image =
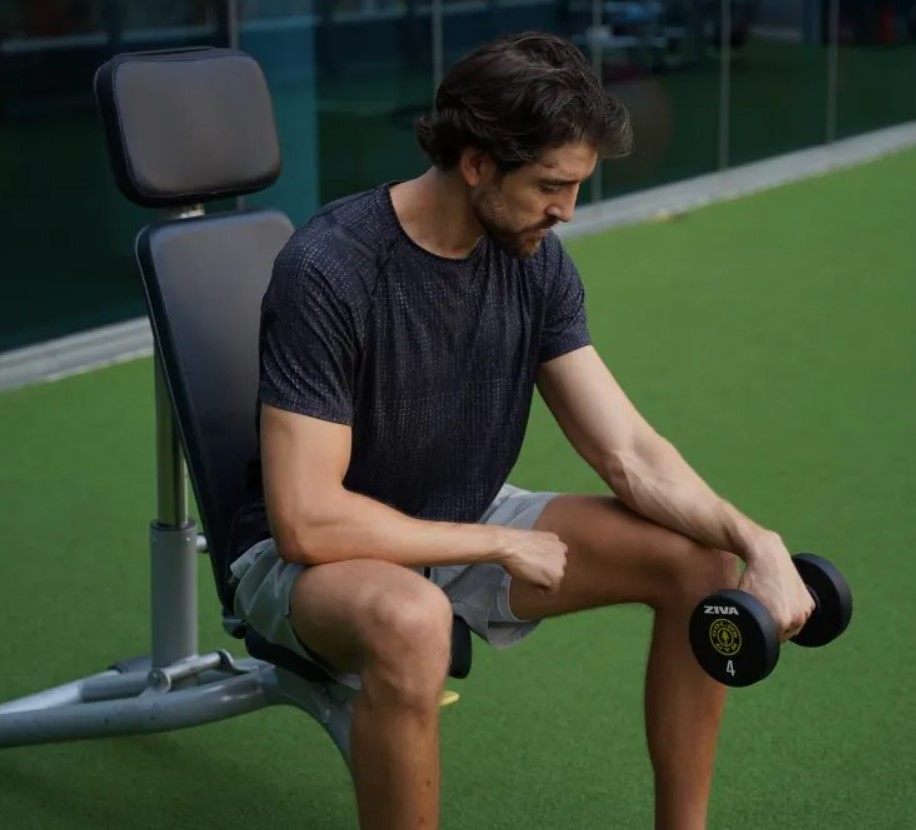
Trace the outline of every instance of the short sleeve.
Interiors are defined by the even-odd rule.
[[[591,340],[588,328],[585,304],[585,291],[579,274],[573,262],[563,247],[559,246],[559,264],[552,279],[548,284],[545,299],[546,307],[544,325],[538,357],[539,364],[548,361],[579,348],[590,344]]]
[[[260,340],[260,368],[259,401],[273,406],[337,423],[352,424],[358,338],[351,304],[340,281],[336,283],[294,248],[282,252],[276,261],[270,283],[262,304]]]

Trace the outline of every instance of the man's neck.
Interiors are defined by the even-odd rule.
[[[419,246],[441,257],[458,259],[468,257],[476,246],[483,232],[470,209],[466,192],[456,180],[433,167],[421,176],[391,187],[391,197],[396,215],[405,233]]]

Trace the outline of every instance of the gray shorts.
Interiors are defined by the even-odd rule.
[[[299,640],[289,621],[291,591],[296,578],[306,566],[286,562],[279,556],[271,539],[265,539],[252,547],[232,564],[231,569],[236,583],[235,612],[265,639],[290,650],[311,662],[315,659]],[[539,621],[518,619],[509,606],[510,575],[501,565],[486,563],[475,565],[453,565],[432,567],[429,577],[450,599],[456,616],[462,618],[473,632],[495,648],[506,648],[518,642],[533,631]],[[531,492],[506,484],[481,518],[479,523],[531,529],[547,503],[558,494],[551,492]],[[359,677],[342,673],[335,678],[344,685],[359,689]]]

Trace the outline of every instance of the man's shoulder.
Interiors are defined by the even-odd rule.
[[[380,187],[340,198],[323,206],[303,225],[292,234],[280,255],[279,260],[295,267],[297,271],[320,274],[327,279],[352,278],[358,276],[363,283],[375,271],[385,255],[391,236]]]

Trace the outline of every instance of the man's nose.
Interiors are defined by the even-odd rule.
[[[552,203],[547,210],[548,216],[560,222],[567,222],[571,221],[574,215],[576,200],[576,192],[572,192],[567,195],[566,194]]]

